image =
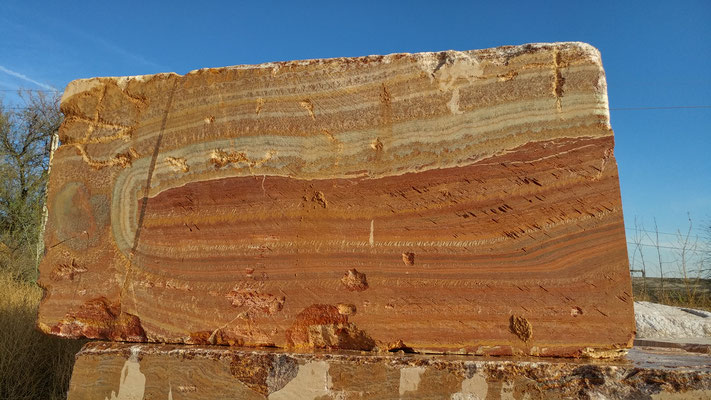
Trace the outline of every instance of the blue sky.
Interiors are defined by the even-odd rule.
[[[687,212],[697,226],[711,224],[711,59],[711,1],[608,1],[515,2],[373,1],[275,2],[145,1],[75,2],[3,0],[0,9],[0,93],[6,105],[18,100],[11,90],[21,87],[33,89],[62,88],[73,79],[100,76],[136,75],[171,71],[183,74],[193,69],[284,60],[455,49],[464,50],[533,42],[582,41],[590,43],[601,50],[606,71],[626,225],[632,229],[635,217],[649,230],[655,217],[660,231],[672,233],[687,227]],[[704,106],[707,108],[631,110],[626,108]],[[670,242],[674,237],[666,235],[661,239]]]

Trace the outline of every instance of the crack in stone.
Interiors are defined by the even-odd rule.
[[[133,263],[133,259],[138,245],[149,194],[152,177],[158,156],[162,139],[164,134],[168,116],[172,103],[175,90],[177,87],[178,80],[176,79],[169,93],[167,102],[161,125],[160,132],[157,139],[152,156],[144,189],[144,196],[142,200],[140,212],[133,244],[131,251],[127,260],[128,263],[120,297],[122,299],[129,281],[129,277],[132,272]],[[138,312],[138,306],[133,283],[131,279],[130,286],[132,295],[134,302],[134,311],[136,316],[140,319]]]

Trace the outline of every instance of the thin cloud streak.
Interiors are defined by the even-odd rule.
[[[141,55],[125,49],[99,36],[95,32],[89,33],[75,26],[68,25],[48,16],[42,16],[43,23],[52,27],[56,30],[61,29],[68,33],[82,38],[108,53],[112,53],[123,59],[157,70],[151,72],[162,72],[168,70],[165,66],[152,61]],[[35,29],[10,21],[4,17],[0,17],[0,21],[7,21],[12,25],[28,34],[35,36],[34,42],[44,42],[51,41],[55,43],[55,48],[59,48],[66,47],[65,40],[57,41],[58,37],[54,36],[47,36],[44,31],[39,32]],[[52,90],[57,90],[53,87]]]
[[[0,71],[12,76],[31,83],[47,90],[51,90],[57,92],[58,90],[51,86],[37,81],[21,73],[8,69],[1,65],[0,66]]]
[[[141,55],[131,52],[110,42],[107,40],[100,37],[95,33],[89,33],[79,28],[56,23],[52,18],[51,22],[60,27],[66,31],[78,36],[80,36],[109,52],[112,52],[122,57],[159,70],[166,70],[165,66],[156,63],[147,59]]]
[[[102,46],[108,50],[120,55],[126,58],[132,59],[142,64],[161,70],[165,70],[165,67],[161,65],[149,60],[138,54],[133,53],[113,44],[102,38],[86,34],[82,31],[76,30],[82,34],[83,34],[92,41],[96,43],[100,46]]]

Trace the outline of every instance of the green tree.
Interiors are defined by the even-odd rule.
[[[19,91],[23,104],[18,107],[6,107],[0,101],[0,268],[10,270],[17,278],[34,279],[36,275],[37,245],[42,225],[43,208],[53,136],[57,131],[62,119],[59,109],[59,95],[41,92]]]

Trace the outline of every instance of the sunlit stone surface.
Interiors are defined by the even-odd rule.
[[[128,341],[263,346],[295,349],[405,350],[493,355],[614,356],[629,345],[635,333],[613,134],[609,122],[605,77],[598,51],[583,43],[556,43],[478,50],[300,61],[198,70],[183,76],[172,74],[119,78],[97,78],[72,82],[61,99],[65,120],[60,132],[62,144],[54,155],[48,203],[49,214],[40,282],[47,291],[39,313],[39,327],[54,335]]]

